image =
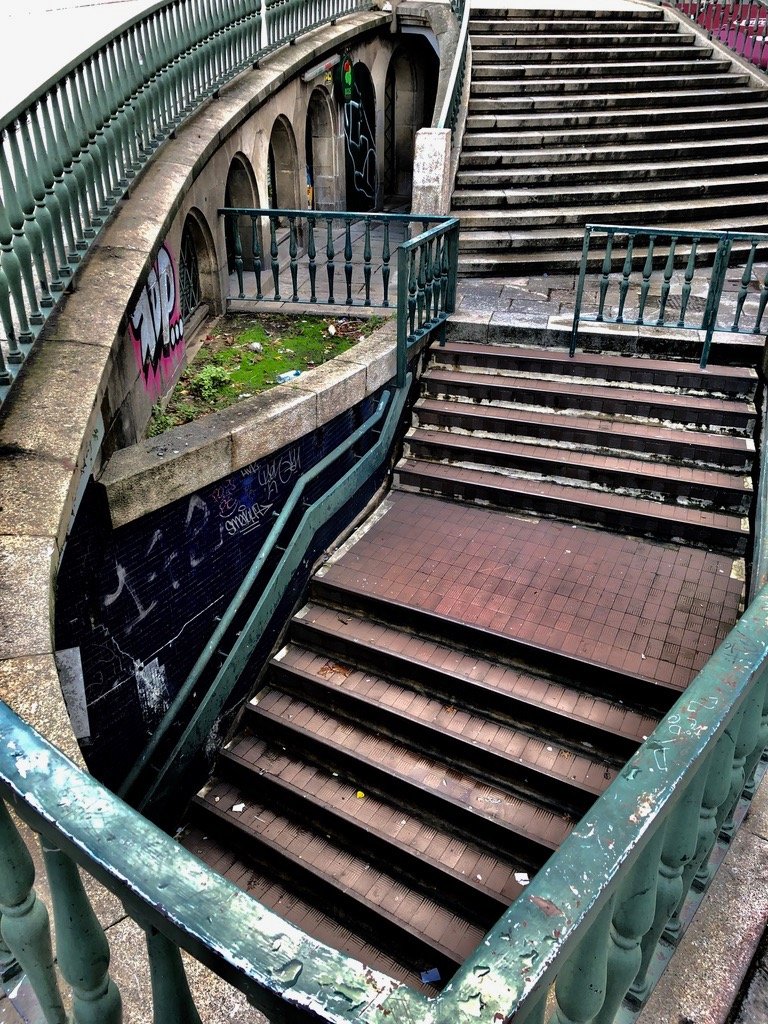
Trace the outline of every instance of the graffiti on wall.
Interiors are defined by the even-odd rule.
[[[366,207],[371,207],[375,203],[377,180],[377,167],[375,141],[375,130],[372,113],[369,109],[355,79],[352,98],[344,104],[344,135],[347,154],[348,185]]]
[[[167,245],[163,245],[150,271],[137,301],[129,315],[128,331],[146,388],[153,398],[159,397],[167,388],[184,354],[184,330],[180,307],[180,292],[178,274],[174,260]]]

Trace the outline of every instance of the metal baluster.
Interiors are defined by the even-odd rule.
[[[298,275],[298,258],[297,260],[298,247],[296,225],[294,216],[289,216],[289,261],[292,285],[292,294],[291,301],[298,302],[298,289],[297,285]]]
[[[238,214],[229,214],[227,215],[233,230],[233,238],[235,257],[235,270],[238,282],[238,298],[242,299],[245,297],[244,288],[244,280],[243,271],[244,263],[242,253],[242,246],[240,234],[240,226]]]
[[[757,241],[753,241],[751,247],[749,255],[741,279],[741,284],[739,289],[733,323],[731,327],[731,332],[738,332],[739,328],[739,323],[751,278],[757,247]]]
[[[64,287],[58,272],[58,264],[54,245],[52,220],[44,202],[45,190],[40,172],[31,143],[27,117],[16,123],[23,148],[26,162],[22,161],[18,140],[14,134],[10,139],[14,165],[14,174],[18,187],[23,184],[23,189],[20,193],[25,219],[25,233],[29,237],[41,290],[40,306],[51,308],[54,302],[49,290],[61,291]],[[50,284],[47,277],[49,269],[51,277]]]
[[[389,235],[389,221],[385,221],[382,254],[382,272],[383,294],[382,306],[389,307],[389,297],[388,297],[390,277],[390,263],[391,257]]]
[[[89,140],[89,151],[94,161],[96,188],[99,199],[99,211],[102,216],[107,216],[108,207],[114,205],[108,150],[103,130],[103,119],[99,115],[97,107],[99,100],[96,93],[92,67],[93,61],[88,59],[82,67],[80,80],[81,104],[85,125]]]
[[[106,190],[106,201],[108,206],[114,206],[116,199],[122,192],[120,184],[122,165],[122,151],[115,126],[114,111],[116,107],[115,99],[110,85],[103,78],[102,62],[105,58],[103,50],[99,57],[94,57],[89,64],[89,85],[93,103],[99,103],[97,135],[97,144],[100,140],[105,155],[104,164],[104,174]]]
[[[371,247],[371,218],[367,216],[364,220],[364,240],[363,263],[364,285],[365,296],[364,305],[371,306],[370,288],[371,282],[371,260],[372,256]]]
[[[707,773],[699,768],[665,823],[663,847],[659,865],[655,913],[653,923],[643,938],[641,967],[629,993],[635,1001],[642,1004],[651,988],[648,971],[660,937],[677,907],[683,894],[683,869],[695,856],[698,837],[698,826],[703,794]]]
[[[256,296],[257,300],[263,299],[261,279],[262,267],[262,257],[261,218],[253,214],[251,216],[251,228],[252,234],[251,238],[252,248],[253,266],[256,285]]]
[[[10,289],[6,275],[0,262],[0,318],[9,350],[9,358],[19,352],[15,337],[15,331],[10,302]],[[4,353],[0,346],[0,385],[9,385],[13,379],[6,363]],[[1,215],[4,217],[4,210]]]
[[[9,168],[3,143],[6,132],[0,136],[0,176],[6,213],[13,233],[12,243],[17,259],[26,298],[26,307],[29,311],[28,318],[30,324],[43,324],[43,318],[38,302],[34,281],[32,249],[29,241],[24,233],[24,215]],[[13,291],[13,284],[9,274],[9,283]],[[25,333],[21,333],[22,341]],[[17,306],[17,312],[21,317]]]
[[[255,0],[253,18],[253,31],[251,49],[253,57],[256,57],[260,52],[262,48],[262,4],[261,0]]]
[[[416,293],[417,315],[416,320],[419,331],[423,326],[425,319],[424,314],[425,304],[426,269],[425,265],[426,261],[426,246],[424,242],[420,242],[418,250],[417,290]]]
[[[122,1006],[120,994],[108,972],[110,954],[108,942],[88,899],[76,865],[58,849],[43,840],[41,844],[50,886],[56,936],[58,965],[65,980],[72,987],[73,1001],[73,1017],[76,1024],[122,1024]]]
[[[124,68],[130,68],[135,77],[135,83],[132,95],[132,100],[135,111],[135,133],[139,166],[146,161],[152,149],[151,141],[152,131],[147,64],[141,48],[141,40],[138,27],[134,26],[124,35],[123,42],[124,49],[123,62]]]
[[[727,797],[718,814],[719,831],[728,837],[732,836],[734,829],[733,815],[747,781],[747,764],[751,759],[758,743],[765,695],[766,679],[765,674],[750,692],[739,715],[740,721],[736,741],[731,772],[731,786]]]
[[[70,99],[67,87],[68,80],[61,83],[56,95],[57,103],[54,112],[60,111],[63,136],[69,153],[71,180],[74,184],[82,230],[80,237],[87,240],[95,237],[95,231],[91,224],[91,210],[89,206],[89,195],[86,169],[83,164],[81,150],[77,135],[78,131],[70,106]],[[65,162],[65,174],[67,174],[67,166]],[[79,238],[78,247],[82,246]],[[83,247],[87,248],[87,242]]]
[[[90,139],[82,107],[80,92],[84,87],[81,67],[70,76],[70,84],[72,111],[74,122],[74,136],[80,152],[80,162],[85,174],[85,180],[90,212],[90,224],[96,227],[103,225],[102,212],[106,212],[101,193],[104,184],[99,181],[101,173],[100,160],[95,152],[91,151]]]
[[[75,266],[80,262],[81,256],[78,250],[78,239],[83,237],[77,205],[73,205],[73,197],[64,175],[64,166],[61,156],[62,148],[58,134],[54,132],[51,116],[51,106],[55,107],[55,101],[51,95],[48,102],[42,100],[40,106],[45,134],[45,141],[41,139],[37,149],[45,151],[50,158],[54,181],[53,190],[61,213],[62,223],[69,250],[66,254],[66,265]],[[83,239],[82,246],[87,244]]]
[[[194,107],[194,98],[196,94],[196,76],[197,66],[196,49],[197,45],[190,22],[192,8],[190,3],[178,3],[175,9],[176,30],[179,41],[179,48],[182,54],[179,65],[181,113],[182,117],[191,111]]]
[[[346,305],[353,305],[352,292],[352,275],[353,271],[352,258],[351,225],[350,219],[346,218],[344,223],[345,229],[344,258],[345,260],[344,269],[346,285]]]
[[[594,1018],[593,1024],[612,1024],[626,994],[640,969],[642,959],[641,940],[653,924],[656,901],[656,883],[664,835],[663,829],[659,827],[619,888],[609,935],[606,994],[602,1008]]]
[[[416,321],[417,299],[417,279],[416,254],[414,250],[408,250],[408,263],[409,267],[408,280],[408,300],[407,298],[408,310],[409,338],[412,339],[415,333]]]
[[[627,252],[622,272],[622,278],[619,288],[619,302],[616,320],[618,324],[623,322],[623,313],[627,295],[632,268],[633,254],[635,235],[628,235]]]
[[[276,233],[277,219],[276,215],[270,214],[269,218],[270,228],[270,243],[271,265],[274,287],[274,301],[280,301],[281,297],[279,289],[279,271],[278,248]]]
[[[642,279],[640,297],[638,311],[637,324],[644,324],[644,311],[648,297],[651,279],[653,271],[653,261],[656,238],[657,236],[653,234],[649,235],[648,250],[642,273]]]
[[[661,289],[659,312],[657,322],[657,326],[664,323],[665,312],[671,286],[671,280],[674,270],[674,264],[676,245],[679,237],[674,235],[670,237],[670,247],[663,274],[663,281]]]
[[[75,241],[68,213],[68,194],[64,186],[64,192],[67,197],[67,216],[63,215],[60,200],[55,188],[56,182],[52,159],[55,159],[56,149],[55,145],[47,147],[43,139],[41,120],[45,124],[45,101],[38,101],[32,107],[30,113],[33,140],[28,140],[27,134],[23,135],[27,164],[35,166],[40,175],[44,193],[43,199],[49,220],[54,252],[54,261],[51,268],[56,267],[51,284],[51,288],[58,289],[57,281],[63,276],[70,276],[72,272],[67,255],[67,243],[74,249]],[[45,221],[41,220],[45,236]],[[30,147],[27,154],[27,141]]]
[[[596,317],[596,321],[602,321],[604,316],[604,310],[607,292],[609,284],[612,260],[612,252],[614,237],[613,232],[608,232],[606,240],[606,250],[603,261],[599,286],[599,296],[598,311]]]
[[[153,1024],[202,1024],[190,992],[179,949],[168,939],[153,928],[148,928],[146,934],[153,1002]]]
[[[745,766],[746,782],[745,792],[751,795],[754,791],[755,783],[754,773],[763,753],[768,746],[768,685],[764,693],[763,705],[758,726],[758,737],[755,747],[752,752],[747,758]]]
[[[574,951],[568,958],[558,974],[555,984],[556,1008],[553,1020],[557,1024],[585,1024],[592,1021],[601,1010],[607,991],[608,950],[609,934],[615,897],[612,897],[597,916]]]
[[[326,252],[328,285],[329,292],[327,301],[329,305],[335,303],[334,292],[334,273],[335,269],[334,260],[335,253],[333,237],[333,217],[326,217],[327,229]]]
[[[308,242],[307,247],[310,288],[310,303],[317,303],[316,288],[316,247],[314,233],[315,218],[310,214],[308,216]]]
[[[137,145],[135,102],[132,85],[128,75],[123,69],[123,39],[115,40],[105,53],[107,67],[107,77],[112,83],[118,101],[114,122],[118,126],[122,149],[120,187],[126,187],[130,179],[134,177],[140,163]]]
[[[47,1024],[67,1024],[67,1018],[59,991],[54,969],[48,914],[45,907],[38,899],[33,887],[35,872],[31,857],[4,803],[0,799],[0,905],[2,938],[26,974],[38,1000]]]
[[[690,296],[692,284],[692,280],[695,272],[695,262],[699,237],[693,239],[684,277],[684,282],[681,295],[681,305],[680,316],[678,322],[678,327],[683,327],[685,323],[685,316]]]

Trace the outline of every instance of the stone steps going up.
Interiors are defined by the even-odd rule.
[[[474,11],[470,20],[473,62],[467,121],[451,207],[462,223],[460,274],[531,273],[575,268],[579,259],[584,226],[587,222],[635,225],[675,224],[687,228],[728,228],[759,232],[768,230],[768,211],[762,199],[768,188],[768,88],[662,10],[635,12],[489,12]]]
[[[749,534],[748,518],[753,498],[751,474],[754,452],[754,370],[723,367],[701,372],[695,364],[579,352],[573,359],[561,351],[451,341],[433,351],[397,475],[398,487],[540,516],[550,516],[737,553],[744,552]]]
[[[309,600],[290,622],[286,641],[246,710],[240,731],[219,759],[215,777],[197,797],[182,842],[272,908],[316,936],[411,984],[433,992],[445,983],[615,775],[680,691],[680,684],[657,682],[423,610],[404,593],[397,601],[319,574],[312,582]]]

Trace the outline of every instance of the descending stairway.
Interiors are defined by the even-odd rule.
[[[472,78],[468,114],[452,206],[462,225],[460,271],[464,274],[569,272],[578,264],[585,223],[768,231],[768,211],[764,199],[768,175],[768,90],[661,10],[609,11],[534,11],[478,9],[471,14]]]
[[[183,843],[261,900],[314,935],[418,987],[441,987],[606,786],[678,691],[553,654],[542,670],[530,668],[530,647],[472,627],[461,628],[436,616],[315,578],[308,604],[293,618],[285,646],[272,661],[267,682],[248,705],[243,731],[221,755],[216,777],[195,802]]]
[[[609,354],[579,353],[572,359],[562,350],[451,341],[433,351],[396,477],[400,487],[537,515],[553,516],[627,532],[743,554],[748,540],[752,482],[755,370],[713,365],[703,372],[694,364]]]

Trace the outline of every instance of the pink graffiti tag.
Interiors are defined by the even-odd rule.
[[[154,397],[159,397],[171,382],[174,372],[181,361],[184,351],[184,328],[180,310],[178,277],[173,258],[167,246],[163,245],[148,275],[146,283],[130,315],[128,329],[139,366],[147,390]]]

